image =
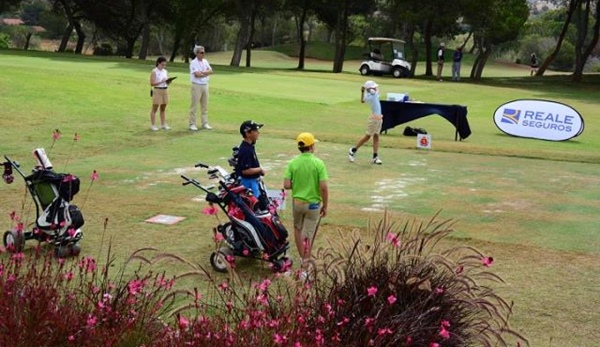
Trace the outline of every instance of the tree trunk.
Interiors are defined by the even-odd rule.
[[[24,47],[24,50],[28,50],[30,44],[30,40],[33,34],[34,33],[31,32],[27,33],[26,38],[26,39]]]
[[[585,3],[585,11],[579,15],[585,16],[585,20],[580,27],[578,24],[579,37],[581,42],[578,41],[576,49],[576,62],[574,72],[572,78],[573,82],[581,82],[583,77],[583,71],[588,58],[599,41],[600,31],[600,1],[596,0],[596,4],[591,4],[591,0],[583,0]],[[595,14],[592,16],[595,20],[592,30],[593,36],[586,46],[585,41],[588,31],[588,21],[590,17],[590,12],[593,6],[591,5],[595,5]]]
[[[248,37],[248,41],[246,47],[246,67],[251,67],[251,57],[253,46],[253,41],[255,33],[255,31],[256,9],[255,8],[252,12],[250,22],[250,28]]]
[[[143,60],[145,60],[147,56],[150,38],[150,24],[147,20],[144,24],[142,31],[142,40],[139,54],[138,59]]]
[[[77,54],[82,54],[85,41],[86,37],[86,35],[82,28],[80,21],[74,21],[74,27],[78,37],[76,45],[75,52]]]
[[[307,37],[305,37],[304,32],[304,26],[306,21],[308,1],[305,1],[297,28],[299,38],[300,46],[297,70],[303,70],[305,66],[305,59],[306,41]]]
[[[333,66],[333,73],[339,73],[343,71],[343,66],[345,54],[346,47],[346,43],[348,27],[348,6],[347,1],[344,1],[344,5],[342,13],[338,15],[338,24],[336,29],[335,46],[335,50]]]
[[[476,59],[476,64],[474,64],[471,73],[471,78],[477,81],[481,80],[482,73],[486,63],[489,57],[491,56],[493,49],[492,45],[488,44],[481,47],[480,53]]]
[[[570,0],[568,6],[567,13],[567,17],[563,26],[556,45],[553,51],[543,62],[537,71],[536,76],[542,76],[554,59],[555,59],[559,52],[563,42],[569,26],[571,22],[572,16],[580,0]]]
[[[433,24],[433,20],[427,20],[427,22],[425,26],[425,33],[424,37],[426,52],[426,69],[425,76],[433,76],[432,61],[432,52],[431,33]]]
[[[57,51],[58,52],[65,52],[68,43],[73,30],[73,26],[70,22],[65,29],[65,30],[62,37],[61,42]]]

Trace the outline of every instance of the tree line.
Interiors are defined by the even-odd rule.
[[[475,58],[470,77],[476,80],[480,79],[486,63],[495,51],[504,44],[518,39],[523,31],[532,28],[527,25],[531,11],[526,0],[333,0],[126,0],[110,2],[103,0],[0,0],[0,14],[36,2],[45,2],[53,13],[64,18],[65,25],[58,51],[64,52],[73,35],[77,38],[74,53],[82,54],[85,44],[101,36],[119,43],[122,55],[131,59],[137,49],[138,59],[147,59],[153,32],[158,39],[162,50],[170,52],[170,61],[181,55],[188,61],[190,47],[197,43],[218,42],[223,30],[233,31],[231,66],[240,66],[244,49],[246,53],[245,65],[250,67],[253,47],[261,31],[270,30],[274,34],[281,23],[293,23],[294,35],[288,39],[298,44],[298,69],[304,69],[306,51],[315,23],[322,25],[328,33],[328,38],[334,47],[333,72],[342,72],[346,50],[350,43],[362,40],[369,36],[386,36],[403,38],[407,43],[413,75],[419,61],[425,55],[426,75],[433,75],[432,63],[435,45],[445,38],[466,37],[463,46],[471,39]],[[598,43],[600,28],[600,0],[554,0],[562,27],[554,46],[539,68],[537,75],[541,76],[558,56],[567,36],[574,35],[573,81],[581,81],[584,65]],[[168,33],[169,40],[160,40],[160,33]],[[214,51],[222,47],[208,47]]]

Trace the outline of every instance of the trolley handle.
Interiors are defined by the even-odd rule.
[[[194,167],[209,168],[209,166],[200,162],[200,163],[195,164]]]

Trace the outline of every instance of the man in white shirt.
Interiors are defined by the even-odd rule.
[[[438,81],[442,81],[442,77],[441,77],[444,64],[444,57],[445,43],[441,42],[439,46],[437,53],[437,77]]]
[[[189,118],[189,129],[196,132],[198,129],[196,125],[196,115],[198,103],[200,103],[201,111],[202,128],[209,130],[213,129],[208,122],[208,108],[209,90],[208,86],[209,76],[214,72],[206,59],[204,59],[205,49],[203,46],[195,46],[193,51],[196,56],[196,58],[191,61],[190,65],[191,95],[191,102]]]

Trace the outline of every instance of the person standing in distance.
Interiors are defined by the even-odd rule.
[[[167,124],[165,120],[166,116],[165,110],[169,101],[168,87],[169,83],[167,69],[166,71],[167,59],[161,55],[156,61],[155,67],[152,71],[150,77],[150,84],[153,89],[151,90],[152,102],[152,106],[150,115],[151,121],[151,131],[158,131],[159,129],[156,125],[156,113],[160,106],[160,115],[161,129],[168,130],[172,129]]]
[[[283,188],[292,190],[293,206],[293,219],[295,240],[298,252],[300,256],[301,278],[306,279],[308,275],[306,271],[305,265],[310,258],[313,244],[321,218],[325,217],[327,213],[329,195],[327,182],[328,178],[327,170],[323,161],[314,155],[316,140],[312,134],[307,132],[297,135],[296,142],[300,154],[289,162],[285,170]]]
[[[437,77],[438,81],[442,81],[442,72],[444,64],[444,57],[445,43],[441,42],[438,48],[437,55]]]
[[[202,46],[195,46],[193,51],[196,56],[190,63],[191,95],[191,103],[189,115],[189,129],[193,131],[197,131],[196,120],[198,102],[200,104],[201,114],[202,128],[209,130],[213,129],[208,122],[208,112],[209,90],[208,84],[209,80],[209,76],[213,74],[213,71],[209,63],[205,58],[205,48]]]
[[[262,193],[259,186],[259,178],[267,173],[260,165],[255,149],[255,144],[260,135],[260,130],[265,124],[259,124],[251,120],[246,120],[240,126],[240,133],[243,137],[243,140],[239,146],[238,153],[237,164],[235,170],[243,186],[251,190],[253,194],[261,203],[260,207],[264,210],[269,205],[263,200],[268,197],[261,197]]]
[[[379,98],[379,92],[378,85],[373,81],[368,80],[361,88],[361,103],[366,103],[370,105],[371,113],[368,119],[366,133],[359,140],[355,146],[349,149],[348,156],[350,162],[355,162],[355,156],[358,149],[372,137],[373,137],[373,158],[372,160],[373,164],[381,165],[382,163],[378,156],[379,140],[379,134],[380,134],[383,122],[383,117],[381,109],[381,104]]]
[[[461,63],[463,55],[461,47],[457,47],[453,55],[452,76],[452,80],[455,81],[460,81],[460,75]]]

